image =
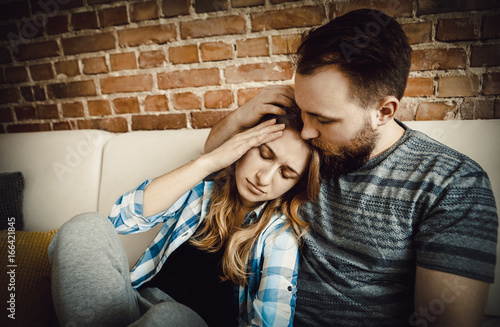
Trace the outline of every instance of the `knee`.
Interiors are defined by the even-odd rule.
[[[144,326],[157,326],[157,323],[162,323],[166,325],[177,326],[206,327],[208,326],[201,317],[194,311],[185,305],[172,301],[173,302],[168,301],[157,304],[150,308],[143,317],[142,321]]]
[[[107,217],[97,212],[89,212],[74,216],[68,221],[62,225],[57,234],[80,234],[97,230],[114,229]]]

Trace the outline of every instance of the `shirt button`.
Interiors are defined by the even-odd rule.
[[[287,290],[290,292],[292,292],[293,289],[292,286],[288,286]]]

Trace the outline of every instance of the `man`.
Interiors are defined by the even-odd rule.
[[[216,124],[210,134],[205,150],[209,151],[235,133],[252,125],[266,112],[278,113],[295,102],[301,108],[304,125],[301,136],[322,150],[323,185],[318,201],[305,206],[301,212],[303,219],[310,224],[310,230],[304,237],[299,273],[296,314],[294,324],[298,326],[480,326],[489,286],[493,281],[495,264],[498,220],[490,184],[485,172],[475,162],[394,119],[406,86],[410,66],[411,48],[403,31],[396,21],[380,12],[372,10],[357,10],[337,18],[306,34],[298,50],[295,89],[287,86],[274,86],[263,89],[257,96]]]

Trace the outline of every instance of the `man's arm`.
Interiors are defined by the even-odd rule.
[[[417,266],[416,272],[415,293],[415,313],[410,318],[410,324],[413,326],[420,326],[445,327],[449,326],[460,327],[479,327],[481,324],[490,284],[479,281],[443,272],[428,269]]]
[[[279,106],[288,107],[294,105],[294,89],[290,86],[282,85],[278,86],[274,85],[265,87],[253,98],[236,110],[218,122],[213,126],[205,144],[205,153],[209,152],[221,145],[233,135],[245,129],[253,126],[266,114],[284,114],[283,110]],[[272,139],[267,139],[264,143],[272,141]]]

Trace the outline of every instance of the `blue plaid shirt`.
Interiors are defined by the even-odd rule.
[[[283,230],[284,222],[287,218],[283,215],[273,217],[262,233],[258,237],[249,260],[251,271],[248,285],[239,285],[239,316],[240,326],[292,326],[296,299],[299,252],[296,237],[288,230]],[[138,187],[121,196],[116,202],[111,211],[109,218],[119,233],[126,234],[143,232],[148,230],[159,223],[165,223],[145,252],[132,269],[131,274],[132,287],[136,288],[153,278],[159,271],[171,253],[192,236],[207,214],[207,207],[213,182],[209,181],[203,181],[187,192],[180,198],[166,211],[147,217],[142,217],[143,207],[143,192],[145,188],[152,180],[147,180]],[[264,204],[247,215],[245,223],[251,223],[255,221],[265,206]]]

